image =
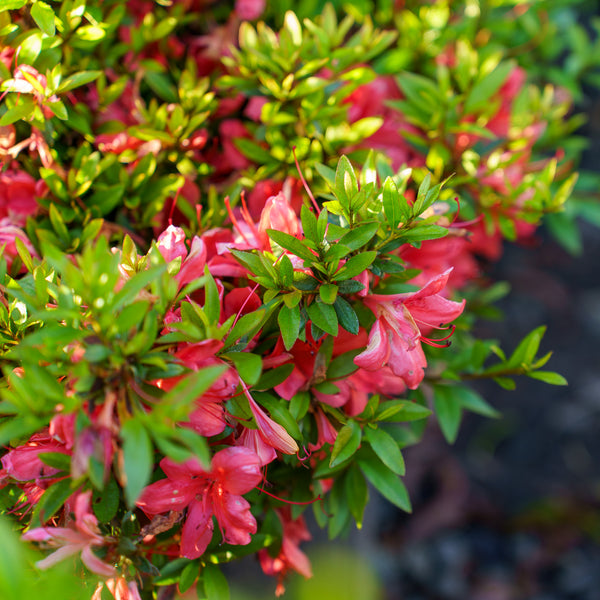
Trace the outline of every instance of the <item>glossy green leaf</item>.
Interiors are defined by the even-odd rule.
[[[243,381],[249,385],[254,385],[259,379],[262,372],[262,358],[258,355],[247,352],[231,352],[220,356],[223,358],[229,360],[234,364],[237,371]]]
[[[124,493],[126,502],[129,507],[133,506],[144,488],[149,483],[154,464],[152,444],[148,433],[143,423],[135,418],[130,418],[121,426],[121,434],[123,454],[123,473],[125,481]]]
[[[370,251],[366,252],[363,252],[354,256],[347,260],[345,264],[338,270],[334,276],[336,281],[343,281],[359,275],[365,271],[373,262],[378,254],[374,251]]]
[[[445,386],[439,385],[434,387],[434,406],[437,419],[444,436],[449,443],[453,443],[456,439],[462,416],[462,412],[460,394],[460,389],[452,386]]]
[[[375,453],[386,466],[397,475],[404,475],[406,470],[403,457],[396,441],[385,431],[379,427],[375,429],[368,427],[365,430],[365,437],[368,442]]]
[[[333,306],[321,302],[317,300],[311,303],[306,309],[309,317],[312,322],[323,331],[332,335],[337,336],[338,332],[338,321],[336,312]]]
[[[109,523],[116,515],[118,510],[120,498],[120,489],[115,479],[111,477],[102,490],[94,490],[93,496],[92,507],[93,513],[101,523]]]
[[[337,199],[346,210],[349,210],[350,205],[350,201],[358,191],[358,182],[352,166],[347,157],[343,155],[338,162],[335,178],[335,191]]]
[[[534,371],[527,373],[528,377],[539,380],[552,385],[568,385],[567,380],[561,375],[555,372],[547,371]]]
[[[362,432],[359,424],[353,420],[349,420],[338,433],[332,449],[331,457],[329,463],[329,467],[333,468],[352,457],[358,449],[360,445],[362,437]]]
[[[349,468],[345,477],[345,494],[350,512],[355,520],[358,529],[362,529],[364,511],[368,501],[368,487],[364,476],[356,464],[352,464]]]
[[[340,325],[347,331],[355,335],[358,334],[359,328],[359,319],[351,305],[351,304],[344,299],[338,296],[333,305]]]
[[[278,314],[278,323],[284,344],[286,350],[290,350],[298,338],[301,319],[301,314],[298,306],[290,307],[283,305]]]
[[[43,33],[50,37],[54,36],[55,32],[55,17],[54,12],[50,5],[40,0],[38,0],[31,6],[30,13],[37,26],[41,29]]]
[[[371,484],[387,499],[396,506],[402,510],[408,512],[412,511],[409,495],[400,477],[391,471],[382,463],[374,457],[369,459],[365,458],[359,459],[358,464],[363,473]]]
[[[276,243],[298,257],[312,262],[316,260],[316,256],[298,239],[291,235],[284,232],[271,229],[267,229],[268,236]]]

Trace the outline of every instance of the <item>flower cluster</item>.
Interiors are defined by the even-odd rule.
[[[472,325],[498,291],[484,278],[486,266],[501,256],[503,242],[531,239],[546,214],[558,218],[576,183],[574,151],[566,143],[576,122],[568,89],[536,85],[531,65],[486,42],[500,13],[538,19],[538,7],[520,12],[491,0],[480,31],[471,32],[474,6],[450,9],[446,1],[381,3],[374,22],[365,15],[339,17],[329,4],[320,15],[280,14],[276,1],[68,2],[13,0],[0,9],[0,242],[0,344],[4,377],[0,392],[0,507],[19,518],[23,540],[53,551],[36,563],[43,570],[75,554],[96,578],[89,598],[154,599],[159,585],[184,593],[197,584],[199,597],[218,598],[224,582],[218,565],[254,553],[265,573],[278,577],[277,596],[290,570],[309,578],[312,568],[299,544],[310,539],[303,513],[312,505],[317,523],[334,537],[363,520],[370,485],[402,510],[410,510],[402,448],[419,441],[426,419],[433,415],[449,442],[456,437],[463,409],[493,417],[494,410],[467,382],[486,376],[509,388],[519,374],[562,385],[564,378],[542,368],[551,356],[537,356],[544,328],[534,329],[508,357],[492,341],[475,339]]]

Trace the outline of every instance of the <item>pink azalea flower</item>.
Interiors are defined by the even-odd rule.
[[[257,523],[250,511],[250,504],[240,495],[251,491],[261,480],[260,461],[254,452],[244,447],[228,447],[216,453],[212,459],[210,472],[205,471],[197,459],[191,459],[179,465],[166,457],[159,463],[167,478],[147,486],[136,504],[147,514],[154,515],[172,511],[181,511],[188,507],[187,518],[182,530],[181,545],[181,556],[192,559],[200,557],[204,552],[212,537],[214,525],[211,517],[215,516],[225,542],[230,544],[245,545],[251,541],[251,534],[257,531]]]
[[[232,397],[238,383],[239,379],[235,369],[229,367],[202,396],[195,401],[195,408],[190,415],[190,423],[192,428],[202,435],[208,437],[220,434],[226,428],[225,413],[223,403]],[[206,340],[198,343],[187,345],[177,351],[175,355],[185,366],[193,370],[199,370],[207,366],[226,364],[216,357],[216,353],[223,347],[223,342],[216,340]],[[182,377],[174,377],[158,381],[156,386],[168,392],[180,381]]]
[[[250,408],[258,428],[259,433],[262,439],[266,444],[283,453],[288,454],[294,454],[298,452],[299,448],[296,442],[282,426],[271,419],[262,409],[251,396],[244,382],[240,380],[244,393],[248,400]]]
[[[99,582],[94,593],[91,598],[91,600],[102,600],[102,590],[105,584],[116,600],[141,600],[141,598],[136,581],[128,581],[123,577],[110,578],[104,582]]]
[[[98,525],[98,521],[91,511],[91,490],[77,495],[75,502],[75,521],[71,527],[38,527],[27,532],[21,537],[25,541],[34,541],[43,543],[51,548],[58,548],[54,552],[42,560],[36,563],[40,569],[45,569],[50,567],[70,556],[80,553],[82,562],[93,572],[103,576],[110,577],[115,576],[115,568],[99,559],[93,552],[93,548],[106,545],[107,541],[101,534]]]
[[[309,559],[299,548],[300,542],[310,540],[311,536],[306,527],[303,517],[293,520],[291,518],[290,511],[285,509],[278,509],[277,514],[283,526],[283,537],[280,551],[277,557],[271,557],[266,549],[259,551],[258,555],[262,569],[267,575],[279,577],[276,592],[277,598],[285,592],[283,581],[288,572],[293,570],[307,578],[313,577]]]
[[[179,271],[175,276],[180,285],[188,283],[200,277],[204,274],[204,268],[206,264],[207,251],[204,242],[200,238],[196,236],[192,239],[189,251],[185,243],[186,238],[185,233],[181,228],[169,225],[165,231],[158,237],[157,246],[161,254],[168,263],[180,257],[182,261]]]
[[[427,364],[420,341],[427,341],[422,332],[452,321],[463,312],[465,301],[453,302],[443,297],[440,293],[446,285],[451,272],[450,269],[431,280],[420,290],[416,292],[390,295],[371,295],[365,299],[365,303],[373,311],[377,318],[371,330],[366,349],[353,359],[356,365],[370,371],[375,371],[388,364],[394,374],[401,377],[410,389],[416,389],[424,377],[424,369]]]

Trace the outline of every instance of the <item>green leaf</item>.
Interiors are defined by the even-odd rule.
[[[35,107],[31,99],[27,97],[21,99],[15,106],[7,110],[0,119],[0,126],[6,126],[20,120],[26,120],[33,115]]]
[[[161,99],[169,103],[177,103],[179,99],[177,91],[170,78],[167,74],[154,71],[146,71],[144,74],[143,79],[153,92]]]
[[[325,332],[336,337],[338,334],[338,323],[337,314],[333,306],[323,303],[318,300],[311,303],[306,309],[310,320],[318,327]]]
[[[514,380],[508,377],[494,377],[493,380],[504,389],[511,391],[515,389],[516,388],[516,384]]]
[[[103,72],[99,70],[91,70],[89,71],[82,71],[74,73],[63,79],[57,90],[58,93],[63,93],[71,90],[96,80]]]
[[[55,15],[53,9],[46,3],[40,0],[37,0],[32,6],[30,10],[31,16],[43,33],[50,37],[54,36],[55,32]]]
[[[229,347],[234,344],[240,339],[244,337],[252,338],[260,328],[269,316],[271,311],[263,307],[263,308],[242,316],[233,327],[229,333],[225,341],[225,348]]]
[[[513,63],[508,61],[501,63],[474,85],[467,95],[464,105],[464,109],[465,113],[470,113],[484,107],[489,100],[500,88],[514,67]]]
[[[340,239],[338,243],[345,246],[353,251],[361,248],[367,244],[373,237],[376,234],[380,224],[376,222],[370,222],[359,225],[344,235]]]
[[[338,200],[343,207],[348,211],[350,207],[350,201],[358,192],[358,182],[352,166],[347,157],[344,154],[340,159],[337,166],[335,178],[335,193]]]
[[[59,452],[40,452],[38,455],[39,459],[45,464],[52,467],[65,471],[69,472],[71,467],[71,459],[70,455]]]
[[[290,350],[298,338],[301,319],[301,314],[298,306],[290,307],[283,305],[278,314],[278,323],[284,344],[286,350]]]
[[[95,515],[101,523],[108,524],[116,515],[119,507],[120,489],[114,478],[111,478],[105,486],[103,490],[94,490],[92,508]]]
[[[43,494],[36,505],[33,513],[30,525],[32,527],[45,523],[62,507],[64,503],[74,491],[72,487],[70,477],[52,484]]]
[[[412,511],[410,500],[406,488],[398,475],[395,474],[391,471],[375,457],[371,459],[362,458],[358,460],[358,464],[363,473],[371,483],[383,496],[400,509],[408,512]]]
[[[270,239],[283,248],[286,249],[300,258],[311,262],[315,261],[317,257],[298,239],[291,235],[284,232],[271,229],[267,229],[267,233]]]
[[[384,183],[382,192],[383,208],[386,219],[391,229],[396,229],[403,218],[401,207],[400,195],[395,183],[391,177],[387,177]]]
[[[207,600],[230,600],[230,594],[228,582],[226,578],[218,566],[209,564],[208,563],[202,572],[202,579]]]
[[[179,593],[184,594],[194,583],[198,577],[199,573],[199,561],[192,561],[184,567],[181,573],[178,584]]]
[[[539,380],[552,385],[568,385],[567,380],[561,375],[555,372],[547,371],[535,371],[527,373],[528,377]]]
[[[378,253],[374,251],[369,251],[367,252],[363,252],[354,256],[347,260],[345,264],[335,273],[334,278],[337,281],[347,280],[360,274],[368,268],[373,263]]]
[[[227,365],[213,365],[190,373],[176,384],[161,400],[161,404],[167,406],[180,405],[187,406],[191,406],[193,402],[200,398],[223,373],[227,369]]]
[[[352,457],[359,448],[362,436],[362,432],[359,424],[353,420],[349,420],[338,433],[334,444],[332,450],[329,467],[333,468]]]
[[[460,400],[462,407],[470,411],[487,417],[494,418],[500,417],[500,413],[484,400],[480,394],[467,387],[460,387]]]
[[[523,365],[529,365],[534,360],[540,345],[541,341],[546,330],[546,326],[540,326],[529,333],[519,344],[506,363],[505,367],[510,368],[514,368]]]
[[[405,465],[403,457],[396,441],[385,431],[379,427],[375,429],[368,427],[365,430],[365,437],[380,460],[392,471],[398,475],[405,475]]]
[[[234,138],[234,144],[246,157],[254,162],[261,164],[269,164],[277,161],[265,148],[245,138]]]
[[[359,321],[355,311],[350,304],[345,299],[338,296],[333,305],[340,325],[347,331],[355,335],[358,334],[359,328]]]
[[[460,389],[449,386],[443,386],[439,385],[434,387],[434,406],[436,415],[441,429],[446,439],[449,443],[453,443],[457,436],[462,414],[460,394]]]
[[[269,393],[255,392],[254,397],[258,403],[268,410],[272,419],[282,426],[286,430],[289,435],[298,440],[302,440],[302,433],[296,421],[289,411],[289,402],[283,399],[277,399]]]
[[[215,281],[210,273],[208,265],[206,264],[204,272],[206,278],[205,287],[205,300],[204,311],[210,323],[215,324],[219,322],[221,312],[219,292]]]
[[[11,10],[18,10],[27,4],[29,0],[3,0],[0,4],[0,12]]]
[[[319,288],[319,295],[321,300],[326,304],[333,304],[336,300],[337,295],[338,291],[338,286],[334,284],[322,284]]]
[[[126,421],[121,428],[122,445],[124,462],[123,467],[123,473],[125,477],[125,499],[128,507],[132,507],[140,495],[145,486],[149,483],[153,468],[153,452],[150,437],[143,423],[134,417]]]
[[[31,273],[33,270],[33,260],[31,255],[28,249],[20,237],[16,236],[14,239],[17,252],[27,270]]]
[[[261,356],[247,352],[231,352],[220,356],[233,362],[238,373],[243,381],[247,384],[252,386],[259,381],[262,370],[262,360]]]
[[[362,528],[364,511],[368,501],[368,487],[365,478],[357,466],[353,463],[348,470],[345,479],[345,494],[350,512],[354,518],[358,529]]]
[[[284,382],[290,375],[294,368],[294,363],[288,363],[278,367],[264,371],[259,380],[254,386],[254,390],[262,390],[264,391],[273,389],[276,386]]]
[[[302,205],[301,210],[301,215],[302,229],[304,233],[305,237],[317,243],[322,242],[322,236],[320,240],[319,237],[317,227],[317,218],[314,213],[310,208],[305,205]]]

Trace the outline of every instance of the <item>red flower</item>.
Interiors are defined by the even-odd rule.
[[[250,534],[255,533],[257,528],[256,521],[250,512],[250,504],[240,495],[250,491],[261,481],[260,460],[252,451],[244,447],[230,447],[217,452],[212,459],[211,470],[207,472],[196,459],[191,459],[180,465],[165,457],[160,464],[167,477],[148,486],[136,504],[147,514],[154,515],[174,510],[179,512],[188,507],[187,518],[182,530],[181,545],[181,555],[190,559],[198,558],[203,554],[212,537],[213,531],[212,517],[215,516],[225,543],[245,545],[251,541]]]
[[[457,318],[463,312],[465,301],[453,302],[441,296],[439,292],[444,288],[451,273],[450,269],[429,281],[422,289],[415,292],[390,295],[372,295],[365,299],[365,303],[373,311],[377,318],[370,332],[367,348],[354,359],[355,364],[369,371],[375,371],[388,364],[394,374],[402,377],[409,388],[416,389],[422,380],[427,362],[419,341],[429,342],[423,335],[421,331],[436,328]]]

